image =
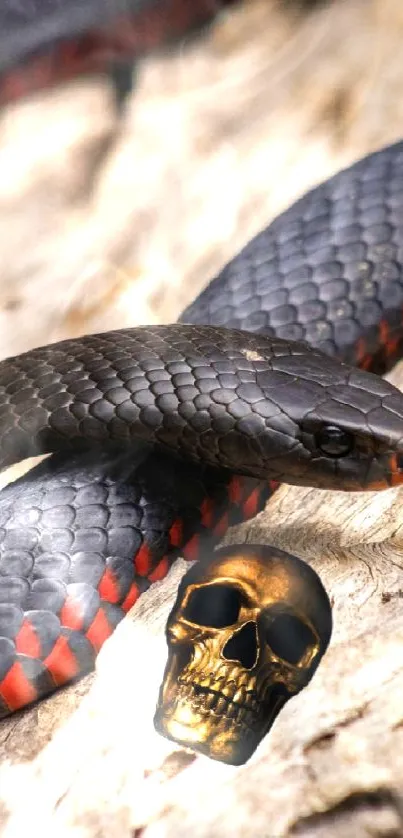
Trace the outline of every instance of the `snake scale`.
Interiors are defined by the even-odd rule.
[[[153,581],[163,578],[178,553],[192,559],[213,547],[228,526],[261,510],[279,482],[349,490],[381,489],[403,482],[403,394],[379,376],[401,356],[403,295],[403,142],[370,155],[307,194],[255,238],[220,273],[182,315],[178,324],[128,329],[80,338],[37,349],[0,362],[0,463],[4,466],[34,454],[52,452],[52,456],[0,494],[0,716],[21,708],[91,669],[97,652],[122,617]]]

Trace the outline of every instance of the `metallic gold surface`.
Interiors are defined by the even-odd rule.
[[[332,628],[331,607],[326,593],[316,573],[301,560],[270,547],[258,545],[233,545],[216,553],[210,561],[195,564],[182,580],[176,601],[167,623],[168,658],[154,721],[157,730],[165,736],[218,760],[231,764],[244,764],[270,729],[282,706],[309,682],[329,642]]]

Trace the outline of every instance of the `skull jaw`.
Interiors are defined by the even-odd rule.
[[[231,765],[241,765],[247,762],[271,727],[281,708],[290,696],[276,696],[266,706],[260,720],[256,720],[253,728],[240,721],[235,721],[225,714],[218,715],[206,709],[202,711],[183,698],[159,703],[154,718],[155,729],[163,736],[181,745],[202,753],[210,758]]]

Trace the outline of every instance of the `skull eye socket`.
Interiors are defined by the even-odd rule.
[[[237,589],[227,585],[208,585],[201,588],[195,589],[190,595],[187,603],[184,609],[183,616],[190,622],[207,627],[222,628],[232,625],[237,621],[240,611],[242,603],[242,595]]]
[[[310,629],[298,618],[290,614],[283,614],[275,616],[266,628],[265,637],[266,641],[276,656],[291,664],[297,664],[302,658],[309,647],[315,644],[316,638]]]

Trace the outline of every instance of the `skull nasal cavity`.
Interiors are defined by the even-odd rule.
[[[247,669],[251,669],[256,664],[258,656],[258,648],[256,626],[253,622],[247,623],[227,641],[222,652],[222,656],[227,660],[238,661]]]

